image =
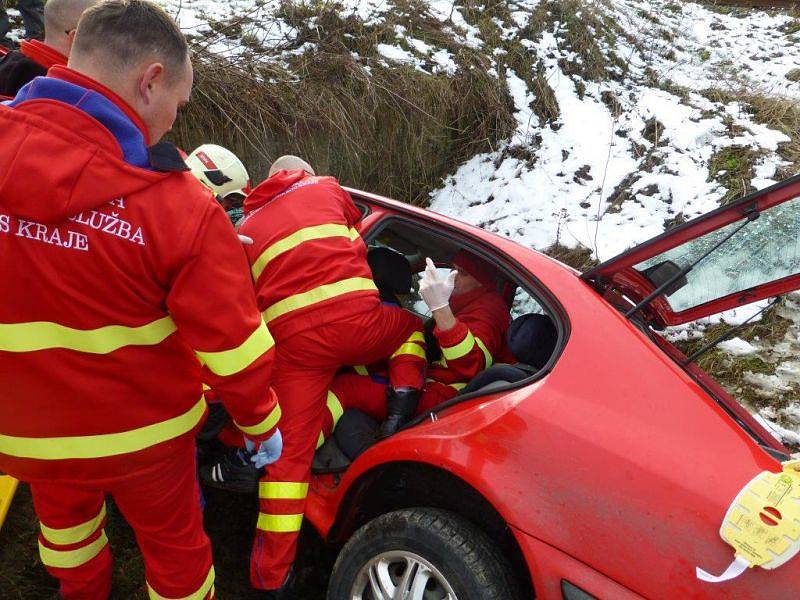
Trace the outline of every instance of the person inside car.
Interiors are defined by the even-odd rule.
[[[49,0],[44,8],[44,42],[38,41],[36,32],[40,30],[41,24],[34,28],[34,33],[28,32],[28,39],[22,41],[19,50],[12,50],[0,58],[0,96],[14,97],[23,86],[38,76],[45,76],[50,66],[66,66],[79,19],[86,9],[98,3],[101,0]],[[27,6],[30,2],[20,3],[20,9],[26,21],[26,26],[30,28],[30,23],[40,21],[41,2],[38,11]],[[5,35],[0,25],[0,35]]]
[[[511,321],[509,307],[496,288],[496,271],[490,264],[462,249],[453,260],[453,269],[444,279],[438,275],[434,264],[429,258],[420,287],[420,294],[432,312],[432,337],[441,354],[434,359],[428,369],[425,388],[415,413],[421,414],[454,397],[477,375],[497,362],[514,362],[507,344],[506,335]],[[384,385],[369,372],[339,374],[330,391],[339,401],[343,409],[357,408],[379,422],[384,419],[386,412]],[[323,435],[328,436],[336,423],[330,419],[324,424]],[[436,354],[436,348],[429,348],[429,355]]]

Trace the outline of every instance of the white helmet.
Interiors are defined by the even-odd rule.
[[[226,148],[212,144],[204,144],[193,151],[185,160],[191,171],[202,183],[216,194],[222,198],[233,193],[247,195],[251,190],[250,178],[244,165],[236,155]]]

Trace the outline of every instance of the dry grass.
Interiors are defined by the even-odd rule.
[[[771,128],[782,132],[789,137],[790,141],[780,145],[778,152],[780,156],[790,164],[780,169],[774,178],[778,180],[787,178],[800,172],[800,103],[794,100],[778,96],[772,96],[762,92],[745,89],[724,90],[720,89],[705,90],[704,95],[711,100],[717,102],[739,102],[744,110],[753,116],[754,120]]]
[[[280,154],[293,153],[306,157],[319,171],[334,174],[347,184],[421,204],[446,174],[476,153],[493,150],[514,131],[513,105],[502,82],[488,73],[488,59],[465,48],[453,48],[459,66],[455,75],[424,73],[409,65],[387,64],[374,56],[374,45],[388,39],[396,23],[412,27],[411,15],[422,8],[406,1],[406,11],[397,12],[394,24],[369,27],[354,17],[344,19],[328,4],[285,3],[281,16],[301,31],[298,43],[313,39],[315,47],[293,57],[285,64],[268,56],[272,49],[255,50],[235,62],[201,49],[195,54],[196,74],[195,98],[181,118],[174,133],[175,141],[187,149],[210,140],[227,146],[242,156],[257,181],[264,176],[270,162]],[[421,37],[445,36],[435,27],[438,22],[420,12],[414,21]],[[306,31],[313,16],[314,29]]]
[[[748,373],[775,375],[777,364],[768,352],[742,356],[733,356],[716,348],[698,358],[698,365],[723,385],[736,399],[754,409],[769,407],[777,410],[796,402],[800,402],[800,389],[795,389],[781,394],[780,398],[765,397],[746,377]],[[768,347],[783,341],[793,322],[781,316],[782,300],[775,305],[766,311],[761,319],[741,329],[735,336],[752,343],[757,343]],[[730,324],[720,323],[708,328],[700,339],[675,344],[688,356],[730,329]]]

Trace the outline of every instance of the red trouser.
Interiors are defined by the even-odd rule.
[[[344,365],[370,364],[389,357],[403,345],[415,331],[422,330],[419,318],[402,309],[380,304],[376,309],[330,324],[324,324],[324,310],[307,316],[314,326],[284,339],[280,339],[280,328],[274,331],[276,342],[276,360],[272,384],[280,402],[282,414],[279,424],[284,443],[281,459],[266,468],[266,476],[259,487],[260,511],[251,560],[251,584],[257,589],[275,589],[282,586],[295,556],[297,537],[302,523],[311,465],[324,423],[331,421],[330,414],[341,415],[341,408],[330,405],[329,389],[337,372]],[[420,387],[424,376],[424,360],[415,368]]]
[[[383,421],[387,416],[386,384],[374,381],[370,377],[352,373],[345,373],[337,376],[332,385],[331,390],[341,405],[342,409],[352,408],[360,410],[378,421]],[[438,382],[428,382],[422,394],[416,411],[418,415],[426,412],[458,394],[456,390]],[[329,436],[335,424],[330,421],[325,421],[323,425],[323,434],[325,438]]]
[[[146,579],[151,598],[214,598],[214,576],[210,543],[203,529],[196,470],[194,441],[190,439],[181,443],[173,456],[134,475],[98,486],[88,484],[35,482],[30,485],[36,512],[41,522],[39,545],[41,559],[49,573],[60,580],[60,596],[68,600],[98,600],[108,598],[111,589],[112,561],[104,528],[106,515],[105,494],[111,495],[119,509],[134,531],[144,559]]]

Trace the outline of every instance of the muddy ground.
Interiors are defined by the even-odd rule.
[[[260,595],[251,591],[248,583],[249,553],[257,512],[257,499],[207,489],[206,529],[212,541],[217,578],[216,587],[218,599],[254,600]],[[57,584],[46,572],[40,562],[37,550],[37,537],[38,522],[35,517],[28,488],[22,485],[14,500],[8,520],[0,532],[0,597],[4,600],[48,600],[57,598]],[[109,499],[107,532],[115,561],[113,600],[146,600],[147,594],[144,585],[143,565],[131,530]],[[295,597],[299,600],[324,600],[327,576],[332,565],[331,552],[324,549],[312,530],[303,530],[298,568],[299,574]]]

